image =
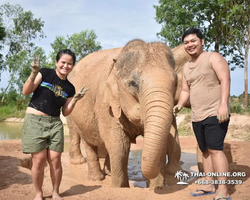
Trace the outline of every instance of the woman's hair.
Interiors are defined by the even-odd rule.
[[[69,49],[63,49],[65,50],[61,50],[57,53],[56,60],[58,62],[62,56],[62,55],[67,54],[71,56],[73,60],[73,66],[75,64],[76,58],[75,53],[73,52]]]
[[[186,30],[183,35],[182,38],[182,42],[183,42],[185,37],[191,34],[196,34],[198,38],[203,39],[203,35],[200,29],[195,28],[191,28],[187,30]]]

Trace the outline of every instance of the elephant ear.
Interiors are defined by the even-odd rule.
[[[120,118],[121,114],[121,108],[119,96],[119,91],[118,87],[116,74],[115,71],[114,62],[111,67],[111,70],[108,77],[105,88],[104,95],[104,103],[108,103],[111,108],[113,114],[116,119]],[[115,60],[114,61],[115,63]]]

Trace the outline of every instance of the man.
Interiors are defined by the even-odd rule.
[[[216,172],[220,174],[228,171],[228,162],[223,150],[223,144],[227,132],[229,121],[229,104],[230,82],[230,73],[228,64],[224,58],[219,54],[215,52],[207,52],[203,51],[204,40],[201,32],[199,29],[191,28],[184,33],[182,37],[185,50],[191,57],[190,61],[186,63],[183,69],[182,89],[180,94],[180,98],[177,105],[173,109],[174,114],[180,111],[187,101],[190,100],[191,106],[191,116],[193,129],[199,146],[202,152],[202,158],[205,175],[209,172]],[[223,176],[217,177],[218,188],[214,200],[230,200],[230,199],[226,183],[227,177]],[[206,184],[202,185],[201,188],[191,193],[194,196],[200,196],[215,193],[214,177],[205,176]]]

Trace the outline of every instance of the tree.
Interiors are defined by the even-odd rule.
[[[51,64],[52,65],[54,66],[56,55],[59,51],[59,50],[68,48],[72,50],[76,55],[76,63],[80,60],[87,55],[91,53],[102,49],[101,45],[100,47],[100,42],[96,42],[97,37],[94,31],[92,30],[89,31],[87,30],[83,31],[79,32],[81,33],[75,33],[71,36],[63,37],[65,36],[56,36],[56,37],[55,41],[51,44],[51,46],[53,50],[50,54]]]
[[[20,5],[11,5],[8,3],[0,6],[0,13],[2,13],[2,19],[3,27],[5,27],[6,35],[5,39],[3,44],[5,48],[3,53],[5,57],[2,68],[1,69],[9,72],[11,78],[7,87],[4,91],[7,91],[8,87],[17,84],[19,88],[21,81],[20,77],[24,66],[23,67],[24,60],[28,61],[32,56],[32,52],[38,51],[38,47],[35,45],[34,40],[38,38],[43,38],[46,36],[42,30],[43,25],[44,27],[44,22],[40,19],[34,18],[34,17],[31,11],[24,11]]]
[[[37,38],[42,38],[46,37],[43,31],[42,32],[42,28],[44,25],[44,21],[42,21],[40,17],[39,19],[35,18],[31,11],[24,11],[22,7],[19,4],[15,5],[11,5],[8,3],[1,6],[0,5],[0,10],[3,15],[3,24],[6,30],[7,35],[6,36],[5,47],[6,45],[6,56],[10,56],[22,50],[32,51],[35,46],[34,41]]]
[[[6,35],[5,29],[2,23],[2,13],[0,13],[0,51],[3,47],[3,41]],[[3,56],[0,52],[0,75],[1,75],[1,71],[3,66],[2,67],[3,59],[2,61]],[[1,76],[0,77],[0,82],[1,80]]]
[[[225,45],[223,36],[224,32],[224,27],[227,26],[226,18],[228,9],[230,10],[228,0],[192,0],[188,1],[184,0],[159,0],[160,6],[153,6],[156,10],[156,21],[161,24],[163,24],[161,31],[157,35],[163,38],[170,46],[170,47],[174,47],[182,43],[181,37],[185,30],[191,27],[199,27],[203,31],[206,41],[206,46],[208,50],[214,44],[214,51],[219,52],[219,45]]]
[[[156,21],[161,24],[163,24],[161,31],[157,35],[167,42],[170,47],[174,47],[181,44],[181,36],[186,29],[192,27],[198,27],[203,31],[206,43],[206,48],[209,49],[214,45],[214,51],[221,52],[222,56],[227,57],[229,65],[233,64],[232,70],[234,66],[245,67],[245,77],[247,76],[247,59],[249,48],[249,24],[249,1],[245,0],[192,0],[188,1],[184,0],[159,0],[159,6],[153,6],[156,10]],[[245,78],[245,89],[247,92],[247,82]],[[243,49],[244,53],[242,51],[243,43],[245,45]],[[245,59],[245,65],[243,64]]]
[[[156,21],[160,24],[162,24],[162,28],[160,32],[156,34],[172,48],[181,44],[181,36],[186,29],[190,27],[195,27],[199,25],[199,24],[195,18],[195,16],[191,10],[192,8],[192,0],[191,1],[181,0],[175,1],[177,0],[159,0],[159,6],[154,5],[153,7],[156,9]]]
[[[21,95],[22,88],[25,82],[29,76],[31,72],[31,64],[33,61],[33,54],[37,55],[36,56],[40,54],[40,65],[42,66],[46,66],[46,56],[44,50],[40,47],[41,48],[37,48],[34,52],[29,52],[25,50],[20,51],[12,56],[7,58],[5,63],[9,66],[13,66],[10,69],[10,77],[12,80],[12,84],[17,86],[18,90],[19,88],[19,93],[17,94]],[[14,77],[18,77],[18,79],[16,78]]]
[[[243,57],[245,61],[244,64],[244,83],[245,89],[244,106],[247,107],[249,102],[248,97],[249,97],[248,92],[248,60],[250,40],[250,2],[246,0],[229,0],[230,6],[232,8],[228,14],[227,19],[228,25],[226,28],[226,34],[227,32],[226,38],[232,49],[225,49],[228,51],[235,51],[239,54],[235,54],[238,56],[233,56],[232,60],[233,59],[234,59],[236,64],[241,65],[241,63],[237,62],[238,57]]]

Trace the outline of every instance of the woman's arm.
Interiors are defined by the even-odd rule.
[[[40,67],[40,55],[38,55],[38,57],[37,61],[35,55],[33,55],[34,59],[34,62],[31,63],[31,73],[29,77],[25,83],[22,91],[24,95],[28,95],[35,91],[35,90],[41,82],[42,80],[42,76],[40,72],[39,73]]]
[[[69,115],[72,111],[74,108],[74,107],[78,100],[80,100],[85,94],[89,89],[90,88],[88,88],[84,90],[85,85],[73,96],[75,97],[68,98],[65,103],[62,109],[62,113],[64,117],[65,115],[65,117]]]

